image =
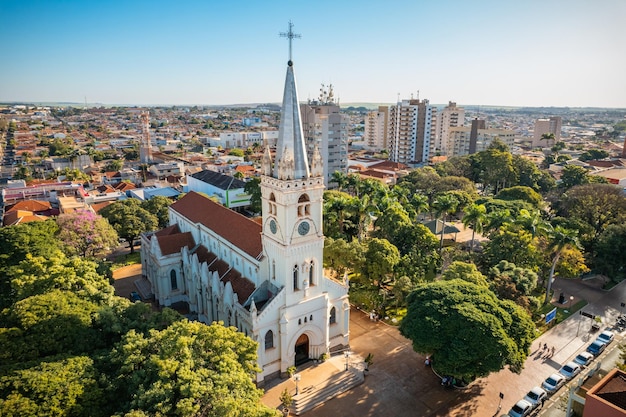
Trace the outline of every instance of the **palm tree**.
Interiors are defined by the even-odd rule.
[[[492,231],[500,229],[504,224],[511,221],[511,213],[507,208],[502,210],[492,211],[486,215],[486,224],[483,228],[488,231]]]
[[[457,199],[453,196],[448,194],[443,194],[436,198],[436,199],[433,203],[433,207],[436,211],[437,216],[442,215],[442,226],[440,242],[440,251],[442,250],[443,246],[444,235],[446,222],[446,216],[456,211],[459,203]]]
[[[559,260],[561,254],[564,249],[571,246],[578,248],[580,248],[580,244],[577,235],[577,231],[570,229],[563,228],[562,226],[557,226],[549,233],[550,243],[550,248],[553,252],[554,256],[548,280],[545,301],[545,303],[549,303],[551,287],[556,266]]]
[[[420,214],[427,213],[430,209],[428,201],[428,196],[418,193],[412,195],[410,202],[411,205],[415,211],[417,216],[422,215]]]
[[[554,133],[543,133],[540,140],[545,140],[547,145],[548,141],[556,139]]]
[[[487,218],[486,213],[486,209],[485,205],[481,204],[480,205],[472,204],[466,210],[462,222],[466,228],[470,224],[472,228],[472,236],[470,250],[472,252],[474,251],[474,247],[475,235],[476,232],[481,233],[483,232],[483,227],[485,223]]]
[[[358,229],[357,234],[357,238],[360,243],[363,239],[366,231],[372,220],[372,215],[377,215],[377,207],[372,203],[369,195],[365,195],[361,198],[352,198],[350,201],[349,211],[356,217]]]
[[[551,228],[550,224],[541,218],[541,214],[538,210],[531,212],[525,209],[521,209],[519,215],[515,221],[516,224],[518,224],[526,230],[531,233],[533,238],[539,236],[545,236],[549,232]]]

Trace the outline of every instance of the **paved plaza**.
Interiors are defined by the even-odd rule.
[[[577,313],[542,335],[533,343],[530,355],[520,376],[505,369],[478,380],[465,391],[443,387],[431,368],[424,366],[424,357],[414,352],[409,341],[399,334],[397,328],[378,322],[371,321],[367,313],[354,309],[351,313],[350,344],[353,352],[352,361],[359,361],[370,353],[374,354],[374,362],[363,384],[324,403],[303,415],[307,417],[323,417],[337,415],[344,417],[405,416],[464,416],[491,417],[503,415],[533,386],[538,385],[550,374],[558,371],[561,365],[583,350],[593,336],[589,332],[590,322]],[[620,310],[620,302],[626,299],[626,286],[622,283],[610,291],[602,290],[600,282],[557,279],[554,285],[556,295],[563,291],[567,297],[574,296],[576,301],[582,298],[590,303],[583,310],[603,317],[603,329],[613,323]],[[337,356],[327,363],[311,366],[301,372],[301,387],[312,386],[332,377],[332,373],[340,369],[344,356]],[[295,386],[292,380],[284,380],[268,388],[262,402],[273,407],[278,407],[280,393],[285,387],[295,393]],[[548,355],[540,349],[545,344],[556,349],[553,355]],[[556,398],[546,403],[546,408],[553,406]],[[500,402],[499,393],[505,396]]]

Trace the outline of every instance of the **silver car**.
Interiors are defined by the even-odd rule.
[[[607,345],[608,345],[613,341],[614,337],[614,333],[610,331],[604,331],[598,335],[597,340],[601,340],[603,342]]]
[[[525,400],[520,400],[514,405],[508,413],[508,416],[513,417],[524,417],[529,415],[533,409],[532,404]]]
[[[543,389],[547,391],[547,392],[551,394],[557,391],[560,387],[564,385],[566,381],[565,377],[559,373],[554,373],[544,380],[542,384]]]
[[[523,399],[531,404],[533,408],[538,407],[543,400],[547,399],[547,395],[546,391],[541,388],[537,386],[529,391]]]
[[[584,367],[588,366],[594,359],[595,358],[591,353],[584,351],[580,353],[574,358],[574,362]]]
[[[581,370],[581,366],[578,364],[574,362],[571,361],[563,365],[559,371],[559,373],[563,375],[568,380],[570,380],[576,376]]]

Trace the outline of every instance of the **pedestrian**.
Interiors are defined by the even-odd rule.
[[[545,344],[544,342],[543,346],[543,350],[547,350],[548,347],[546,342]]]
[[[426,356],[425,360],[425,364],[428,368],[429,365],[430,367],[431,361],[429,356]]]
[[[542,408],[543,408],[545,403],[546,399],[544,396],[541,401]]]
[[[555,351],[555,347],[553,346],[551,349],[551,357],[554,355]]]

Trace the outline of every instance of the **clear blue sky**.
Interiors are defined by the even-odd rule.
[[[112,104],[223,104],[281,101],[288,50],[287,40],[278,36],[291,19],[302,38],[294,41],[294,59],[300,99],[316,98],[321,84],[332,84],[341,102],[391,102],[418,93],[437,105],[452,100],[462,105],[563,106],[626,107],[626,0],[500,0],[382,1],[320,0],[312,1],[172,0],[0,0],[0,101],[69,101]]]

